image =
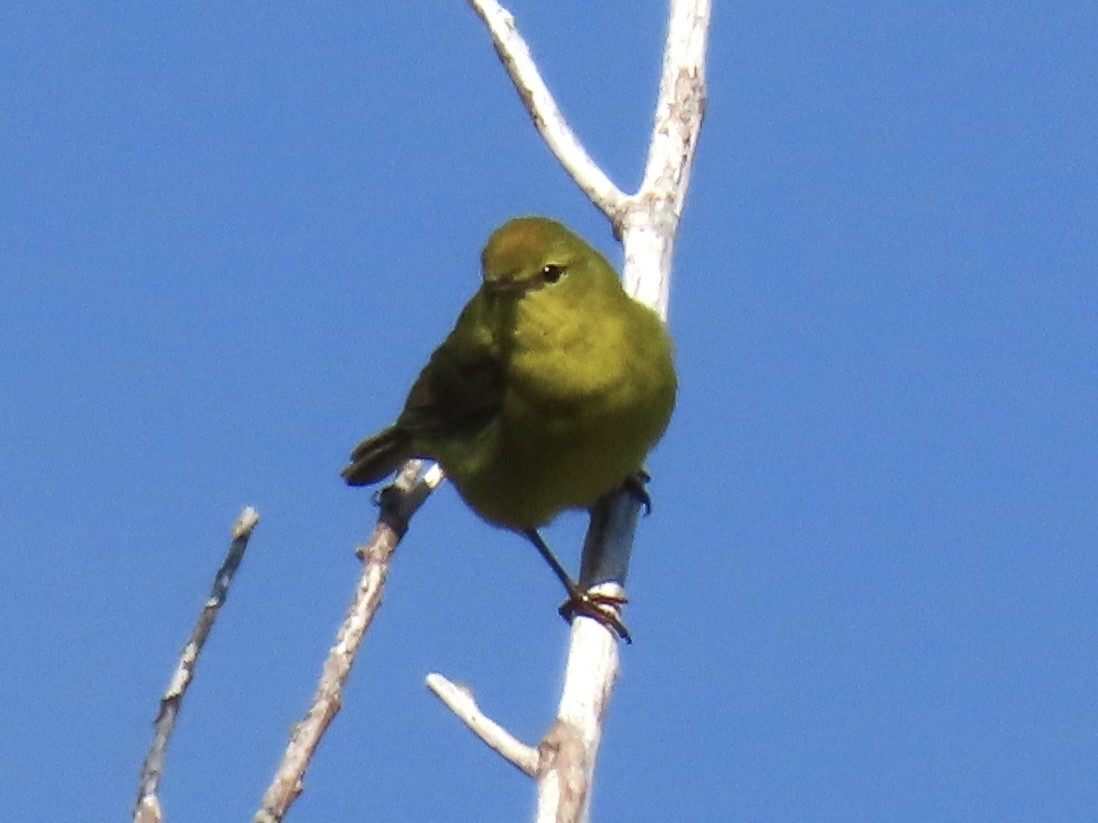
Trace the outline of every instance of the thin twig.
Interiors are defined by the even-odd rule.
[[[371,539],[357,551],[365,563],[354,597],[325,662],[312,704],[303,719],[295,726],[283,758],[254,818],[255,823],[274,823],[281,821],[303,789],[304,774],[322,737],[341,706],[343,690],[364,636],[381,604],[392,555],[407,529],[410,517],[445,477],[436,464],[421,474],[422,462],[414,459],[406,464],[393,484],[382,491],[379,498],[380,514]]]
[[[222,606],[225,602],[234,576],[242,560],[251,535],[259,521],[257,509],[246,507],[235,522],[232,531],[233,539],[225,558],[215,576],[210,592],[188,640],[184,646],[169,685],[161,699],[158,714],[154,724],[154,737],[143,766],[134,814],[135,823],[161,823],[162,811],[158,795],[159,784],[163,774],[167,750],[185,694],[194,677],[197,661]]]
[[[467,0],[488,28],[496,51],[534,124],[550,149],[596,207],[605,213],[616,226],[627,197],[595,163],[567,123],[542,77],[523,37],[518,32],[513,15],[495,0]]]
[[[483,713],[469,689],[452,682],[440,674],[432,673],[427,676],[426,685],[469,729],[487,745],[523,772],[532,777],[537,775],[539,760],[538,750],[527,746]]]

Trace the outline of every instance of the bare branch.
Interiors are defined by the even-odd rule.
[[[466,687],[455,684],[440,674],[432,673],[427,676],[426,685],[475,735],[509,762],[532,778],[538,773],[539,751],[526,745],[485,715],[479,707],[471,691]]]
[[[551,150],[588,198],[617,225],[626,202],[626,196],[595,163],[567,123],[543,79],[523,38],[518,32],[513,15],[494,0],[468,0],[488,28],[496,51],[534,124]]]
[[[647,164],[641,188],[641,195],[665,197],[671,201],[675,219],[680,218],[688,187],[692,163],[703,121],[706,102],[705,65],[711,0],[677,0],[672,5],[658,99]]]
[[[341,705],[343,690],[364,636],[381,604],[392,555],[407,529],[410,517],[444,478],[441,468],[434,464],[421,475],[422,462],[414,459],[404,466],[394,483],[381,492],[379,517],[370,541],[357,552],[364,561],[363,571],[350,607],[326,659],[311,707],[291,733],[291,739],[283,758],[254,818],[255,823],[273,823],[281,821],[302,790],[304,774],[322,737]]]
[[[211,590],[189,638],[183,649],[169,685],[161,699],[158,714],[154,724],[154,738],[144,763],[134,813],[135,823],[159,823],[163,818],[158,795],[159,784],[163,773],[167,749],[186,692],[194,677],[198,658],[226,599],[234,576],[242,560],[252,533],[259,521],[257,509],[246,507],[235,522],[232,531],[232,542],[223,562],[215,575]]]
[[[626,289],[640,301],[653,307],[666,319],[668,310],[672,254],[688,188],[693,161],[702,125],[706,103],[705,63],[711,0],[672,0],[660,87],[646,168],[640,191],[632,200],[623,221],[622,233],[626,260],[623,278]]]
[[[573,823],[587,819],[595,764],[606,714],[619,668],[617,638],[605,627],[589,619],[578,619],[573,622],[564,682],[556,721],[539,746],[541,757],[538,779],[538,823]]]

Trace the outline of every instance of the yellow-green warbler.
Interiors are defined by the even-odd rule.
[[[382,480],[413,456],[437,460],[469,506],[488,522],[526,534],[548,560],[572,594],[565,613],[581,612],[609,624],[625,635],[620,622],[573,583],[535,530],[566,508],[591,508],[600,498],[640,474],[645,457],[665,431],[675,403],[676,383],[671,342],[663,322],[652,310],[626,295],[612,266],[593,247],[558,222],[542,217],[523,217],[509,221],[492,234],[482,254],[482,284],[414,384],[395,424],[359,443],[342,475],[350,485],[368,485]]]

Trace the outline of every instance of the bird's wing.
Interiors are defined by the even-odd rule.
[[[469,316],[478,310],[475,302],[467,306],[454,330],[435,352],[411,389],[396,426],[411,432],[414,439],[465,437],[476,433],[491,423],[500,412],[503,403],[505,358],[488,327]]]

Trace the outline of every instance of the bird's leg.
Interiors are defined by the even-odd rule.
[[[563,565],[555,555],[536,529],[523,529],[523,534],[528,538],[548,564],[569,593],[574,596],[578,590],[578,586],[572,579]]]
[[[523,529],[523,534],[528,538],[548,564],[568,592],[569,598],[558,610],[562,617],[570,623],[577,614],[589,617],[615,631],[626,643],[631,643],[631,637],[617,610],[626,602],[625,596],[594,593],[584,590],[575,582],[536,529]]]
[[[650,474],[643,467],[634,474],[627,477],[623,484],[625,490],[644,506],[646,516],[652,513],[652,499],[646,487],[651,478]]]

